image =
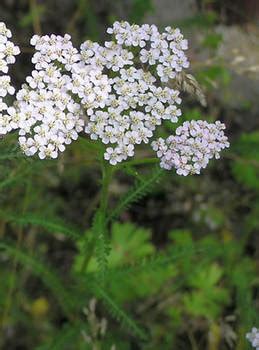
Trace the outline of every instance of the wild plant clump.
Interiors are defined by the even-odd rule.
[[[163,176],[174,177],[172,173],[164,171],[175,169],[176,174],[182,176],[198,174],[206,167],[211,159],[219,159],[222,151],[230,146],[221,121],[190,120],[181,115],[181,91],[196,95],[201,104],[205,104],[205,97],[196,79],[184,71],[190,67],[186,54],[188,43],[179,30],[168,26],[161,33],[155,25],[132,25],[127,22],[116,22],[106,31],[112,38],[102,44],[87,40],[78,48],[74,48],[70,35],[34,35],[29,43],[34,47],[31,62],[35,66],[17,92],[11,85],[8,66],[15,63],[15,58],[21,50],[10,41],[12,34],[4,23],[0,23],[0,126],[0,135],[12,134],[18,138],[19,152],[16,148],[7,156],[14,162],[21,160],[22,166],[4,181],[3,187],[23,180],[26,185],[22,208],[18,213],[2,212],[5,220],[19,227],[17,243],[0,242],[0,250],[4,252],[4,258],[14,257],[14,277],[18,263],[31,268],[34,274],[46,284],[57,300],[66,324],[59,337],[63,340],[70,337],[70,344],[79,336],[83,345],[99,350],[102,342],[107,349],[123,348],[110,335],[110,329],[116,328],[99,309],[99,302],[110,311],[110,315],[140,341],[142,347],[149,341],[149,329],[144,328],[121,308],[126,300],[123,293],[128,290],[143,301],[151,289],[150,300],[135,311],[136,320],[142,312],[148,314],[154,304],[158,314],[163,307],[167,312],[167,301],[175,309],[175,305],[182,303],[182,315],[173,314],[174,320],[185,316],[185,310],[198,317],[208,316],[209,334],[216,324],[210,321],[219,318],[220,310],[227,305],[235,287],[235,281],[230,282],[231,287],[218,284],[222,276],[228,281],[233,269],[232,255],[235,253],[242,276],[247,276],[245,259],[241,260],[238,244],[233,251],[224,246],[221,238],[206,237],[197,243],[188,231],[176,230],[168,233],[169,249],[160,252],[151,241],[151,232],[130,223],[115,222],[128,208],[153,190]],[[48,216],[50,212],[60,210],[57,203],[46,204],[44,195],[45,183],[36,194],[37,177],[32,168],[38,166],[40,170],[55,162],[44,162],[38,159],[52,160],[58,158],[75,140],[82,141],[90,161],[100,169],[101,176],[97,198],[86,203],[90,208],[86,216],[80,218],[81,227],[69,225],[62,219]],[[28,225],[37,226],[57,235],[60,242],[67,238],[72,242],[71,264],[67,269],[66,282],[64,286],[60,275],[33,252],[34,247],[27,251],[22,251],[23,227]],[[121,195],[121,189],[117,191],[118,198],[111,202],[109,188],[117,172],[123,172],[134,179],[134,184]],[[11,284],[2,319],[7,322],[14,290]],[[175,279],[189,273],[186,279],[178,285],[184,290],[173,298]],[[246,336],[253,346],[259,346],[257,328]],[[41,197],[35,211],[26,192],[33,192],[33,199]],[[225,277],[219,264],[213,261],[217,259],[228,263]],[[223,335],[231,345],[236,341],[234,332]],[[153,164],[146,173],[138,170]],[[84,154],[80,161],[80,170],[84,167]],[[164,336],[158,328],[159,342]],[[120,332],[116,329],[116,337],[122,338]],[[195,273],[188,268],[192,266],[196,267]],[[159,206],[154,207],[161,217]],[[142,277],[147,283],[143,288]],[[140,153],[149,146],[148,152]],[[36,215],[36,210],[45,212]],[[26,178],[30,170],[31,179]],[[159,296],[153,300],[153,293]],[[55,348],[52,344],[45,348]],[[81,203],[76,203],[77,210]],[[202,258],[204,251],[207,256]]]

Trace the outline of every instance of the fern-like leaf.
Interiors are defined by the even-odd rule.
[[[194,255],[198,255],[204,252],[209,253],[209,247],[206,249],[199,248],[192,246],[193,247],[181,248],[173,248],[166,252],[158,254],[154,254],[146,258],[139,259],[132,264],[111,268],[106,270],[105,280],[110,280],[115,279],[124,278],[128,275],[130,275],[162,269],[175,262],[181,261],[183,259],[187,256]],[[99,272],[94,272],[86,274],[86,280],[92,280],[99,279]]]
[[[99,277],[101,281],[103,281],[105,277],[105,274],[107,270],[108,266],[108,258],[110,250],[110,243],[108,239],[105,234],[101,234],[97,237],[95,238],[97,239],[96,246],[96,258],[98,262],[99,268]]]
[[[138,201],[148,194],[153,188],[155,184],[157,184],[159,180],[163,175],[164,173],[162,169],[161,168],[157,168],[151,175],[140,181],[136,182],[135,186],[124,196],[122,198],[117,205],[110,214],[108,218],[109,222],[110,221],[116,218],[126,209],[132,204]]]
[[[55,334],[55,339],[45,344],[39,346],[34,350],[61,350],[70,349],[74,346],[74,342],[75,340],[78,336],[81,330],[82,328],[83,330],[83,325],[79,323],[80,324],[73,325],[69,324],[65,325],[61,331],[57,334]]]
[[[116,303],[112,298],[105,290],[102,286],[95,282],[91,282],[89,286],[92,290],[94,294],[97,298],[101,299],[106,306],[112,317],[118,321],[123,328],[129,331],[134,335],[142,340],[147,340],[148,338],[147,334],[144,331],[122,308],[116,304]]]
[[[71,312],[74,308],[75,303],[77,302],[75,297],[73,297],[72,293],[69,293],[67,287],[63,285],[62,281],[59,278],[53,267],[49,267],[46,263],[41,261],[37,256],[37,258],[26,251],[22,251],[21,249],[17,249],[14,245],[10,243],[0,242],[0,251],[4,251],[8,256],[15,257],[20,264],[30,269],[34,275],[41,279],[44,284],[49,288],[55,297],[63,311],[65,315],[70,318]]]
[[[15,159],[22,158],[26,157],[22,153],[21,151],[17,151],[17,148],[8,150],[7,152],[3,153],[0,154],[0,161],[5,160],[10,160]]]
[[[99,269],[100,274],[99,275],[101,280],[105,279],[104,278],[105,272],[107,270],[108,264],[108,256],[110,251],[110,247],[109,240],[107,236],[107,232],[104,213],[99,209],[98,209],[93,220],[92,230],[93,234],[93,237],[96,241],[96,250],[95,250],[97,261],[98,261]]]
[[[72,227],[66,223],[62,222],[59,220],[45,217],[41,217],[37,215],[33,214],[28,214],[20,215],[16,213],[12,214],[4,211],[0,211],[0,216],[3,220],[7,222],[11,222],[21,226],[29,225],[38,226],[43,228],[51,233],[61,233],[66,236],[74,240],[80,239],[81,235],[80,231],[76,228]]]

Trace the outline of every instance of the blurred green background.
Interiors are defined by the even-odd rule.
[[[125,20],[137,23],[154,23],[162,29],[166,25],[178,26],[189,41],[188,55],[191,62],[190,71],[200,83],[206,95],[208,107],[203,107],[193,98],[183,94],[183,120],[202,119],[213,121],[218,119],[224,122],[232,147],[222,155],[222,160],[213,162],[201,175],[183,178],[169,171],[147,191],[146,195],[121,214],[111,228],[111,252],[109,258],[109,272],[105,285],[101,287],[92,282],[91,277],[98,268],[94,258],[89,261],[87,274],[78,286],[76,277],[85,249],[79,237],[83,231],[86,236],[99,199],[100,171],[93,161],[93,152],[82,141],[74,142],[57,161],[42,161],[22,158],[17,151],[15,134],[0,139],[0,350],[33,349],[96,349],[205,350],[250,349],[245,336],[252,326],[259,326],[259,140],[259,0],[96,0],[1,0],[0,7],[1,18],[13,32],[14,40],[21,47],[22,53],[11,71],[18,88],[33,68],[29,61],[33,53],[28,40],[33,34],[70,33],[76,46],[86,39],[102,41],[106,38],[106,28],[116,20]],[[131,185],[150,176],[150,169],[137,168],[115,178],[110,189],[111,208],[115,206],[118,197],[126,193]],[[164,129],[169,133],[172,128],[168,123]]]

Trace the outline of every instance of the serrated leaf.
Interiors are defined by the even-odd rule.
[[[130,317],[119,305],[117,305],[113,298],[108,294],[104,288],[95,282],[92,282],[90,285],[93,291],[95,296],[103,301],[113,317],[118,321],[123,328],[128,330],[137,337],[143,340],[145,340],[148,338],[146,334],[143,330],[137,323],[137,322]]]
[[[161,168],[159,166],[151,175],[140,181],[137,181],[133,189],[132,189],[122,197],[122,198],[117,205],[111,212],[108,217],[108,221],[110,221],[116,218],[125,210],[131,205],[141,199],[151,191],[154,185],[158,183],[159,179],[163,176],[163,172]]]

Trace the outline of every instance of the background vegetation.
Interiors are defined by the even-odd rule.
[[[68,349],[92,349],[203,350],[250,349],[245,336],[252,326],[259,326],[259,239],[259,150],[258,95],[255,99],[252,92],[258,89],[258,10],[257,1],[240,1],[202,0],[193,1],[193,15],[164,24],[160,10],[153,0],[98,1],[76,0],[70,1],[2,0],[0,6],[1,19],[12,29],[15,40],[22,48],[22,55],[12,70],[17,88],[32,69],[29,63],[32,52],[27,40],[34,33],[71,33],[76,46],[86,39],[101,40],[105,39],[105,28],[115,20],[120,19],[141,23],[154,18],[160,24],[179,26],[190,41],[189,55],[193,74],[199,81],[207,96],[207,108],[194,99],[184,95],[183,119],[219,119],[225,122],[231,146],[220,161],[215,162],[199,176],[183,178],[171,172],[162,172],[151,164],[144,167],[133,164],[124,168],[113,178],[109,191],[109,213],[112,223],[108,240],[96,234],[100,218],[93,215],[99,201],[101,175],[99,166],[95,161],[95,145],[82,138],[71,146],[58,160],[46,161],[25,158],[17,148],[16,135],[10,135],[0,140],[0,348],[5,350],[18,349]],[[91,249],[92,239],[99,240],[94,255]],[[171,125],[165,125],[165,131],[170,132]],[[238,39],[233,41],[236,32]]]

